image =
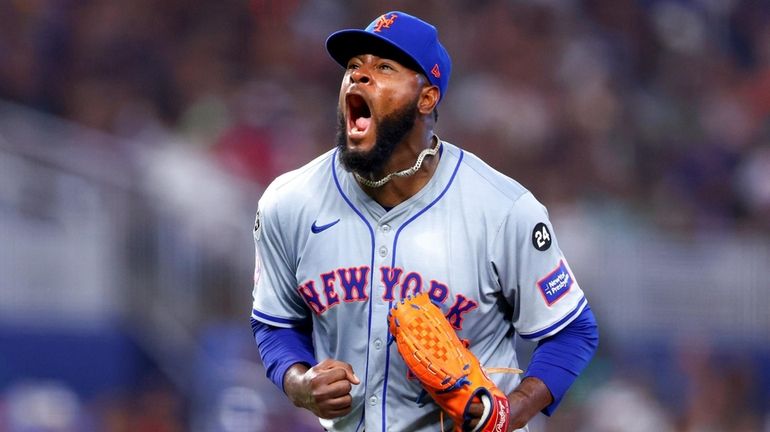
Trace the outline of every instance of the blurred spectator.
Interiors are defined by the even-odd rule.
[[[5,421],[0,421],[1,429],[10,432],[73,432],[82,430],[85,418],[80,400],[76,394],[65,385],[54,381],[40,382],[27,381],[19,383],[7,389],[4,394],[5,406]]]
[[[672,432],[676,430],[665,411],[649,391],[641,386],[621,380],[606,382],[601,388],[596,390],[587,403],[587,417],[580,431],[593,432],[645,432],[649,431]]]
[[[154,377],[152,383],[144,386],[131,394],[125,394],[105,395],[92,403],[88,414],[91,418],[91,427],[76,429],[80,431],[121,432],[181,432],[190,430],[184,419],[188,417],[184,410],[184,398],[169,385],[163,384],[163,380]]]

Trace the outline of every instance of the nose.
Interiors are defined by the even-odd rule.
[[[368,74],[360,68],[353,71],[350,75],[351,83],[366,84],[370,82],[370,78]]]

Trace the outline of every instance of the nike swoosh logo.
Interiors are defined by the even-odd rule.
[[[339,219],[336,220],[330,223],[323,225],[316,225],[316,221],[315,220],[311,226],[311,231],[316,234],[317,234],[333,226],[341,220]]]

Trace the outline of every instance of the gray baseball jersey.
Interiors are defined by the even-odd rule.
[[[533,341],[555,334],[580,314],[587,303],[558,245],[545,208],[523,186],[488,166],[474,155],[444,141],[435,174],[419,193],[387,212],[366,194],[341,165],[333,149],[305,166],[277,178],[260,198],[254,234],[257,256],[252,317],[273,326],[290,327],[312,318],[315,353],[318,360],[330,358],[350,363],[362,382],[352,389],[353,411],[345,417],[320,421],[323,427],[332,431],[436,431],[440,410],[433,402],[421,407],[415,401],[421,390],[420,383],[410,376],[394,344],[390,344],[386,315],[392,304],[407,296],[426,290],[484,367],[518,367],[515,349],[515,333]],[[520,380],[518,375],[498,374],[489,376],[506,394],[513,390]]]

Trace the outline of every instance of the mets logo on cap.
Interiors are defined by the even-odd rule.
[[[389,18],[385,15],[381,15],[378,20],[374,28],[373,27],[373,32],[380,32],[384,28],[389,29],[399,15],[392,13]]]

